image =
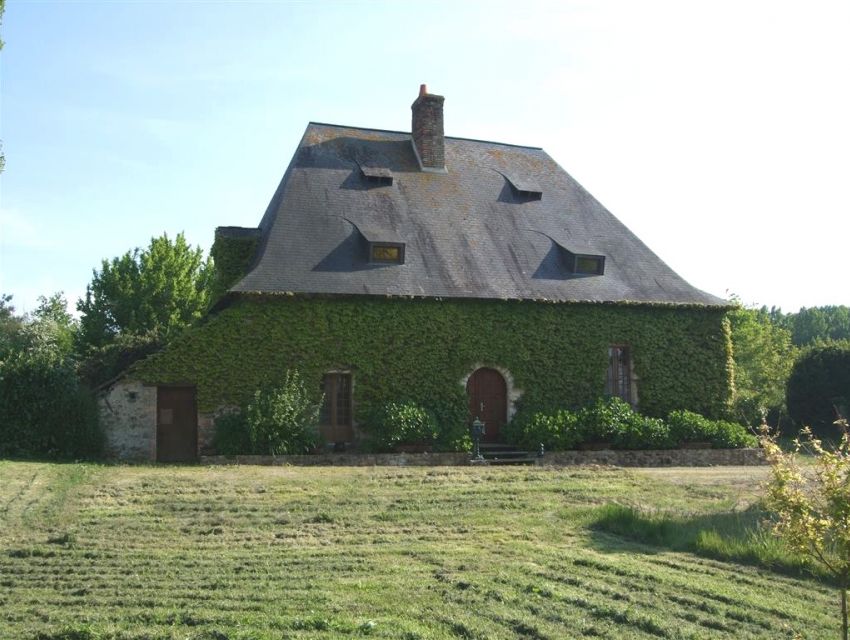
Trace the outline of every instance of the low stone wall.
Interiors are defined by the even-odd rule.
[[[703,466],[746,466],[766,464],[762,449],[678,449],[674,450],[615,450],[550,452],[534,460],[538,466],[605,465],[628,467]],[[282,465],[305,466],[464,466],[470,463],[470,453],[368,454],[346,453],[331,453],[314,455],[272,456],[201,456],[200,464],[215,465]]]
[[[379,454],[333,453],[308,455],[263,456],[253,455],[227,456],[201,456],[200,460],[201,464],[218,465],[282,465],[305,466],[459,466],[468,464],[470,455],[463,452],[451,452],[447,453],[393,453]]]
[[[559,466],[593,464],[629,467],[654,467],[677,466],[689,467],[712,466],[749,466],[766,464],[763,450],[757,448],[735,449],[710,449],[635,450],[566,451],[549,452],[539,459],[537,464]]]

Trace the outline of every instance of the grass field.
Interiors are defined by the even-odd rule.
[[[129,467],[0,462],[0,638],[53,640],[128,639],[255,639],[360,637],[416,639],[585,638],[837,638],[837,592],[816,581],[636,543],[589,527],[600,506],[612,502],[685,514],[720,514],[745,507],[754,500],[763,469],[625,470],[598,468],[423,468]]]

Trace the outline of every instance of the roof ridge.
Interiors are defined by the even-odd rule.
[[[307,125],[315,125],[356,130],[407,135],[411,135],[410,131],[403,131],[346,125],[313,121],[309,121]],[[443,136],[447,139],[458,140],[518,148],[537,150],[543,150],[543,148],[535,146],[515,144],[495,141],[452,136]]]

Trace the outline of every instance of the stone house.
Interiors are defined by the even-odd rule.
[[[517,412],[580,405],[604,394],[622,397],[643,412],[657,416],[680,407],[716,417],[726,409],[732,393],[731,349],[725,314],[730,304],[686,283],[540,148],[444,136],[443,97],[428,93],[424,85],[412,106],[412,133],[310,123],[257,228],[217,228],[213,254],[219,271],[221,299],[207,319],[163,350],[141,362],[103,393],[102,404],[110,450],[115,456],[156,460],[191,460],[210,449],[213,418],[219,409],[244,403],[259,385],[297,368],[323,400],[322,432],[329,443],[355,443],[370,410],[390,400],[411,399],[431,409],[444,424],[462,427],[475,414],[488,424],[487,438],[498,442],[502,428]]]

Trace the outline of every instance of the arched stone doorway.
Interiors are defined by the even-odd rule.
[[[507,421],[508,414],[507,397],[507,387],[505,379],[500,372],[492,368],[482,367],[473,372],[467,381],[466,387],[469,405],[469,411],[471,419],[478,417],[485,425],[484,442],[500,442],[500,431]]]

